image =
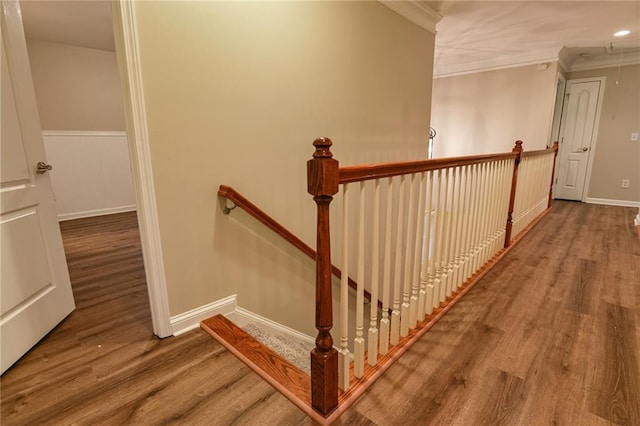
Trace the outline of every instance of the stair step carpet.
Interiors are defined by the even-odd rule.
[[[310,353],[314,346],[312,343],[298,341],[286,335],[274,333],[255,323],[249,323],[241,328],[254,337],[260,342],[291,363],[307,374],[310,374]]]
[[[280,392],[295,403],[310,406],[311,396],[311,386],[309,374],[303,371],[266,346],[244,330],[237,326],[222,315],[216,315],[201,322],[201,328],[217,340],[231,352]]]

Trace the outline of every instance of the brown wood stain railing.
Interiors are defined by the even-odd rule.
[[[327,418],[338,405],[338,355],[333,346],[331,331],[333,325],[331,283],[329,272],[331,263],[330,244],[329,205],[341,184],[460,166],[475,164],[498,160],[513,159],[515,164],[513,172],[506,227],[505,250],[512,244],[511,237],[512,220],[516,191],[518,166],[523,155],[522,141],[517,141],[512,153],[436,159],[411,162],[353,166],[340,168],[330,149],[332,142],[329,138],[319,138],[314,141],[315,151],[312,158],[307,164],[308,192],[313,196],[317,206],[317,229],[316,300],[316,326],[318,333],[316,340],[316,347],[312,352],[311,378],[312,398],[312,407]],[[524,156],[533,156],[554,153],[554,170],[558,147],[557,141],[551,149],[528,152]],[[552,188],[553,175],[550,183]]]
[[[424,172],[444,168],[475,164],[492,161],[516,158],[517,154],[514,152],[510,153],[505,153],[481,155],[462,157],[441,158],[411,162],[402,162],[352,166],[342,167],[339,168],[339,183],[341,184],[401,175],[415,173]]]

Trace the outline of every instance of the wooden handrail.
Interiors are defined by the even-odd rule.
[[[267,227],[280,236],[310,258],[315,261],[317,255],[316,251],[292,233],[282,225],[233,188],[225,185],[219,185],[218,195],[229,200]],[[332,264],[331,269],[332,274],[338,278],[341,278],[342,274],[341,270],[336,266]],[[355,290],[357,286],[356,282],[349,277],[348,282],[349,286]],[[371,300],[370,292],[365,291],[365,297]],[[381,308],[381,302],[378,303]]]
[[[365,165],[349,166],[339,168],[339,183],[341,184],[381,178],[407,174],[423,172],[445,168],[454,167],[515,158],[518,154],[513,153],[506,153],[492,154],[433,159],[409,162],[397,162]]]
[[[241,208],[267,227],[314,260],[316,260],[316,252],[309,246],[249,200],[231,187],[224,185],[219,186],[218,195],[231,201],[237,206]]]

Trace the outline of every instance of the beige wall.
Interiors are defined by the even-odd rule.
[[[40,117],[43,130],[74,130],[125,131],[125,124],[120,83],[115,53],[111,52],[37,40],[28,40],[27,45]]]
[[[604,96],[593,161],[591,178],[588,190],[588,197],[600,199],[633,201],[640,202],[640,142],[634,142],[630,141],[631,132],[640,132],[640,65],[622,66],[618,75],[618,67],[568,73],[568,79],[579,79],[593,77],[606,77]],[[630,185],[629,189],[621,189],[621,179],[630,179]]]
[[[557,63],[551,63],[546,70],[537,70],[535,65],[433,79],[432,113],[432,125],[437,131],[434,147],[435,156],[440,157],[489,153],[511,151],[516,140],[523,140],[525,149],[531,150],[545,148],[550,134],[557,75]]]
[[[306,162],[311,156],[314,137],[327,136],[334,140],[334,156],[344,164],[424,158],[429,125],[434,36],[377,2],[280,2],[276,3],[166,2],[140,2],[135,4],[154,177],[171,315],[175,315],[235,293],[241,306],[307,333],[313,333],[314,265],[237,209],[225,217],[216,194],[219,184],[230,184],[311,245],[315,245],[315,205],[306,191]]]

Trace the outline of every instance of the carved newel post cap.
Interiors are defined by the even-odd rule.
[[[522,145],[523,145],[523,141],[519,140],[517,140],[513,149],[511,150],[514,152],[518,151],[522,151],[523,150]]]
[[[313,143],[314,147],[316,147],[316,150],[313,155],[313,158],[332,158],[333,154],[331,153],[330,148],[333,144],[330,138],[324,137],[320,137],[315,139]]]
[[[333,159],[333,155],[330,149],[332,142],[329,138],[322,137],[317,139],[312,143],[316,148],[312,159],[307,162],[307,170],[308,192],[315,197],[331,197],[337,193],[339,188],[339,174],[338,169],[339,165],[337,160]]]

